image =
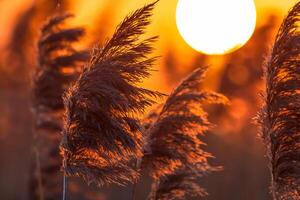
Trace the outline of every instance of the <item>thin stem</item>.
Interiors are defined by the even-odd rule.
[[[276,188],[275,184],[276,184],[274,180],[272,173],[271,175],[271,184],[272,182],[271,187],[273,188],[271,188],[273,199],[273,200],[277,200]]]
[[[155,179],[152,181],[151,188],[151,190],[147,198],[147,200],[155,200],[156,198],[156,194],[160,181]]]
[[[65,158],[63,162],[64,166],[63,181],[63,200],[67,200],[67,196],[66,198],[67,194],[67,178],[65,170],[66,165],[66,161]]]

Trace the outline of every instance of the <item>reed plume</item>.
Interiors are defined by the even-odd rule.
[[[62,96],[64,91],[77,76],[80,70],[80,65],[88,58],[88,54],[83,51],[77,51],[73,44],[78,41],[84,34],[84,29],[80,28],[72,28],[68,29],[64,28],[65,21],[71,17],[71,14],[61,14],[53,17],[47,21],[41,30],[41,35],[38,42],[38,65],[34,73],[32,91],[33,111],[35,116],[36,148],[37,160],[34,166],[35,176],[30,179],[30,199],[42,199],[51,200],[60,198],[61,188],[61,177],[60,173],[61,159],[59,152],[59,144],[61,139],[62,119],[64,109]]]
[[[49,20],[47,24],[44,25],[41,31],[41,36],[38,43],[38,62],[39,66],[36,70],[34,78],[33,98],[35,107],[43,107],[52,110],[56,110],[63,109],[64,107],[62,95],[70,83],[77,77],[80,70],[80,64],[87,60],[89,56],[85,51],[76,51],[71,44],[78,41],[84,34],[84,28],[75,28],[65,29],[61,28],[64,21],[72,16],[70,13],[56,16]]]
[[[198,191],[195,195],[201,196],[205,194],[204,190],[193,186],[195,179],[191,176],[196,176],[200,177],[214,171],[220,170],[220,167],[211,166],[207,160],[213,156],[202,149],[204,142],[200,139],[211,126],[207,118],[207,114],[202,107],[205,104],[226,104],[227,98],[220,94],[213,92],[200,89],[200,84],[205,77],[206,67],[202,67],[197,69],[186,78],[171,94],[166,101],[159,114],[153,114],[153,117],[157,116],[157,118],[147,130],[147,134],[150,145],[145,147],[145,154],[142,163],[142,168],[149,168],[150,174],[154,181],[150,199],[165,199],[164,195],[169,198],[174,195],[180,199],[184,199],[183,193],[187,195],[187,191],[182,193],[186,189],[186,183],[192,183],[189,189]],[[174,192],[171,186],[166,186],[169,184],[174,185]],[[194,175],[183,177],[189,174]],[[169,190],[170,194],[166,194]],[[159,194],[163,191],[163,195]]]
[[[174,174],[168,175],[164,178],[158,183],[157,189],[154,200],[172,200],[187,199],[188,196],[195,197],[202,197],[208,195],[208,194],[205,189],[202,188],[197,182],[197,177],[194,173],[189,170],[181,170],[183,169],[176,171]]]
[[[86,65],[78,80],[68,91],[65,95],[64,101],[66,109],[64,132],[64,138],[62,142],[61,149],[64,160],[64,169],[67,175],[81,177],[89,183],[93,182],[100,186],[112,184],[122,185],[136,181],[138,177],[138,172],[130,162],[142,156],[142,145],[143,135],[138,114],[144,112],[145,108],[153,104],[154,102],[153,98],[160,97],[160,93],[151,91],[138,86],[142,79],[149,76],[155,58],[150,58],[146,57],[152,52],[151,44],[156,40],[156,36],[145,40],[140,40],[140,36],[144,34],[146,26],[150,23],[149,18],[152,14],[156,1],[137,10],[125,18],[117,28],[111,39],[107,40],[103,47],[96,46],[93,50],[91,59],[88,65]]]
[[[300,129],[300,98],[299,94],[300,84],[300,72],[298,68],[300,63],[299,57],[300,51],[300,34],[299,30],[300,6],[300,1],[290,11],[288,15],[283,22],[276,37],[274,45],[265,65],[265,71],[266,89],[264,97],[264,105],[259,115],[259,120],[261,127],[261,134],[267,148],[267,154],[270,164],[269,164],[272,180],[272,189],[273,198],[277,200],[296,200],[300,199],[300,181],[299,177],[300,171],[300,151],[299,147],[300,143],[299,133]]]

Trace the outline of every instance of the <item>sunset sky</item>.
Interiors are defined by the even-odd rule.
[[[176,182],[183,180],[183,190],[188,185],[199,188],[189,182],[196,180],[196,176],[190,179],[194,172],[201,175],[200,186],[208,190],[208,200],[271,200],[270,188],[281,189],[279,184],[294,183],[294,178],[299,182],[299,174],[289,173],[300,171],[299,150],[299,113],[299,72],[296,67],[300,62],[299,56],[300,0],[161,0],[156,4],[151,4],[154,0],[0,0],[0,161],[0,199],[21,200],[34,200],[30,196],[42,197],[45,190],[50,194],[60,195],[64,188],[73,200],[92,199],[105,200],[131,199],[135,191],[146,198],[150,190],[165,186],[170,190],[182,193]],[[130,167],[142,168],[148,164],[148,157],[155,160],[150,162],[149,169],[140,169],[146,172],[156,168],[166,173],[163,182],[158,175],[152,185],[147,175],[141,174],[141,182],[127,187],[89,187],[62,178],[60,171],[65,175],[72,174],[74,165],[74,171],[100,183],[111,182],[123,185],[129,178],[127,172],[137,177]],[[205,164],[211,160],[211,165],[224,167],[216,175],[201,177],[216,170]],[[280,175],[293,175],[292,179],[282,179]],[[158,35],[158,41],[143,40]],[[120,183],[115,177],[119,172],[122,176]],[[161,96],[146,90],[156,91],[165,94]],[[169,165],[156,165],[156,160]],[[48,185],[55,186],[56,190],[48,189]],[[132,158],[139,161],[135,166]],[[73,163],[72,158],[80,160]],[[130,168],[123,171],[123,166]],[[59,151],[64,158],[63,163]],[[120,23],[119,29],[113,34]],[[157,154],[158,158],[151,156]]]
[[[118,23],[130,12],[140,7],[146,3],[152,2],[152,0],[118,0],[114,1],[108,0],[73,0],[70,10],[71,12],[75,13],[76,17],[73,22],[76,25],[84,25],[87,29],[88,35],[93,33],[96,23],[102,23],[105,30],[106,38],[113,31]],[[159,35],[159,40],[156,44],[156,54],[163,56],[168,48],[172,48],[176,57],[184,58],[186,59],[179,59],[178,63],[183,70],[188,63],[190,56],[198,53],[193,49],[183,40],[178,31],[176,25],[176,10],[177,0],[161,0],[154,11],[153,21],[152,25],[148,28],[147,36]],[[11,32],[16,17],[31,4],[34,0],[0,0],[0,30],[6,30],[0,32],[0,49],[4,46]],[[255,0],[255,4],[257,9],[257,24],[263,22],[270,13],[275,14],[279,17],[280,21],[289,9],[298,1],[294,0]],[[161,84],[161,77],[159,74],[153,75],[150,86],[156,88]],[[99,17],[104,10],[110,10],[104,16],[105,19],[99,19]],[[217,66],[220,58],[214,58],[211,64]]]
[[[175,22],[175,15],[177,0],[161,0],[159,4],[155,10],[152,29],[157,33],[158,30],[161,38],[169,42],[168,40],[172,41],[177,34]],[[24,9],[28,6],[30,6],[30,3],[34,0],[1,0],[0,3],[0,30],[7,30],[0,33],[1,38],[5,36],[9,35],[11,20],[15,20],[9,16],[14,17],[20,13],[22,9]],[[90,23],[91,27],[93,20],[90,19],[94,17],[112,1],[108,0],[74,0],[71,2],[74,2],[72,10],[76,13],[78,19],[78,23]],[[257,6],[258,23],[263,19],[266,13],[270,11],[274,12],[282,17],[287,10],[298,1],[294,0],[255,0],[256,8]],[[122,19],[127,13],[147,3],[151,2],[151,0],[117,0],[113,1],[113,5],[117,12],[113,13],[111,17],[113,17],[116,23]]]

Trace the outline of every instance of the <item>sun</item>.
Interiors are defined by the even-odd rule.
[[[236,50],[243,46],[251,37],[254,31],[256,23],[256,8],[253,0],[179,0],[178,2],[176,14],[176,22],[180,34],[186,42],[195,50],[208,54],[225,54]]]

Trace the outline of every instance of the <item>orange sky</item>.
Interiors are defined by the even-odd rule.
[[[148,35],[159,35],[160,37],[157,47],[158,50],[155,53],[162,56],[168,46],[172,48],[179,55],[174,55],[181,58],[179,63],[181,66],[185,66],[189,59],[185,59],[196,53],[196,52],[187,45],[180,36],[176,28],[175,15],[177,0],[161,0],[154,11],[153,23],[148,30]],[[97,22],[97,14],[101,12],[102,9],[112,9],[113,24],[110,28],[112,32],[115,27],[123,18],[128,13],[142,6],[146,3],[152,2],[154,0],[76,0],[72,0],[74,3],[71,11],[76,14],[76,18],[73,24],[85,25],[89,31],[93,28]],[[6,38],[10,35],[11,25],[15,18],[20,12],[20,8],[25,9],[33,0],[0,0],[0,49],[7,40],[2,38]],[[282,18],[291,6],[295,4],[298,0],[255,0],[257,11],[258,24],[263,19],[265,14],[271,11]],[[153,82],[161,85],[160,76],[155,74],[152,80],[153,87],[156,88]],[[214,58],[212,65],[216,63],[221,62],[218,59]],[[108,2],[112,5],[107,6]],[[157,79],[157,81],[153,81],[153,79]]]
[[[157,7],[155,11],[154,17],[154,21],[153,25],[151,29],[156,32],[159,30],[161,37],[165,38],[174,39],[169,35],[169,31],[175,29],[176,31],[175,20],[175,12],[176,8],[177,0],[161,0]],[[0,37],[8,36],[9,30],[7,28],[19,11],[18,7],[25,7],[35,0],[0,0],[0,30],[7,30],[7,31],[0,31]],[[78,23],[86,23],[101,10],[105,4],[113,1],[109,0],[74,0],[74,6],[73,10],[77,13]],[[282,16],[291,6],[297,2],[297,0],[254,0],[257,7],[258,17],[258,21],[263,18],[266,11],[272,10],[276,10],[277,14]],[[113,3],[117,7],[118,11],[114,17],[116,22],[121,20],[120,19],[129,12],[147,3],[152,2],[152,0],[114,0]]]
[[[158,42],[158,46],[156,54],[160,55],[164,55],[166,48],[171,48],[177,53],[176,57],[181,58],[176,61],[181,67],[183,69],[189,64],[191,55],[197,53],[183,41],[177,30],[176,26],[175,15],[177,0],[161,0],[154,11],[153,24],[149,28],[148,35],[155,35],[159,34],[160,38]],[[265,13],[273,12],[283,18],[286,13],[298,0],[254,0],[257,8],[257,24],[258,22],[265,19]],[[79,3],[73,8],[77,14],[78,23],[81,24],[90,21],[89,19],[95,17],[95,13],[97,13],[97,9],[101,9],[105,3],[109,2],[109,0],[104,1],[94,0],[89,0],[87,5],[84,0],[75,0]],[[114,13],[115,19],[115,25],[121,21],[123,17],[131,11],[153,1],[154,0],[127,0],[123,1],[119,1],[119,4],[115,4],[118,12]],[[167,84],[161,84],[162,76],[156,73],[150,80],[146,80],[146,84],[151,86],[155,89],[159,87],[164,90],[165,88],[160,87]],[[214,66],[218,66],[219,63],[222,62],[222,58],[214,58],[211,63]],[[84,10],[91,8],[89,13]],[[119,0],[115,0],[116,3]]]

